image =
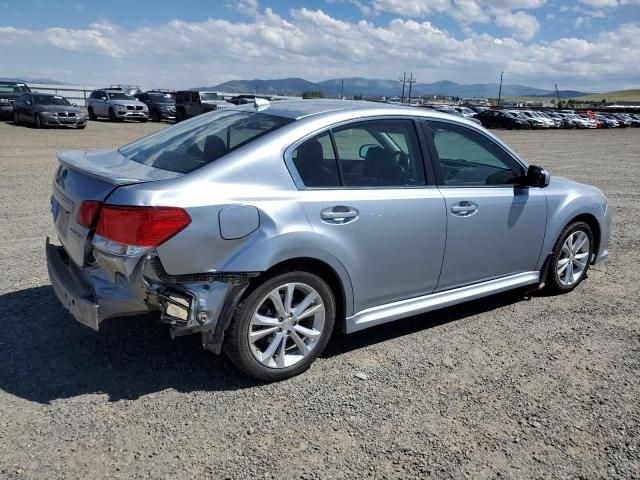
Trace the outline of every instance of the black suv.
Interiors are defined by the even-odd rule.
[[[176,108],[175,93],[168,90],[153,90],[137,94],[134,96],[140,101],[144,103],[148,106],[150,119],[154,121],[171,120],[175,120],[176,116]]]
[[[223,96],[215,92],[193,91],[178,91],[176,94],[176,121],[180,121],[205,113],[229,106]]]
[[[30,88],[25,83],[12,81],[4,81],[0,80],[0,116],[4,118],[12,118],[14,111],[13,105],[16,99],[22,95],[22,94],[31,92]]]

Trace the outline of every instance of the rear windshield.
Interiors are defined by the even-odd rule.
[[[182,173],[187,173],[212,162],[226,154],[257,138],[275,130],[291,122],[291,119],[254,112],[224,110],[198,116],[136,141],[120,148],[118,152],[134,161],[156,168]]]
[[[1,83],[0,81],[0,93],[23,93],[28,92],[30,91],[28,87],[26,85],[22,84],[11,84]]]

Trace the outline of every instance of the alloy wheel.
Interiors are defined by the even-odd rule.
[[[568,287],[573,285],[581,279],[588,265],[590,249],[590,243],[588,235],[583,230],[577,230],[569,235],[563,244],[556,266],[557,277],[561,285]]]
[[[289,367],[301,361],[311,353],[317,345],[322,335],[325,323],[325,306],[321,296],[315,289],[305,283],[287,283],[274,289],[264,297],[255,311],[249,324],[248,335],[250,349],[255,359],[263,365],[271,368],[280,369]]]

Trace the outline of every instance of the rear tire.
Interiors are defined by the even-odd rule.
[[[178,109],[176,112],[176,116],[175,119],[176,123],[183,121],[186,119],[186,115],[184,111],[182,109]]]
[[[302,373],[313,363],[326,347],[332,332],[335,321],[336,306],[333,292],[324,280],[312,273],[304,271],[288,271],[266,279],[248,292],[237,306],[230,326],[226,333],[223,351],[235,366],[245,374],[259,380],[269,382],[283,380]]]
[[[14,111],[13,119],[14,121],[14,125],[18,126],[20,123],[18,113]]]
[[[584,222],[574,222],[566,227],[560,235],[554,247],[547,275],[546,284],[547,290],[552,293],[566,293],[576,288],[586,277],[593,251],[593,234],[590,226]]]
[[[97,116],[96,116],[92,107],[88,107],[88,113],[89,119],[93,121],[97,120]]]

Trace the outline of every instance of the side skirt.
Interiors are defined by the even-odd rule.
[[[346,318],[346,333],[351,333],[377,325],[393,321],[410,316],[458,304],[475,299],[540,282],[540,272],[534,272],[526,272],[454,289],[373,307],[363,310],[352,316]]]

